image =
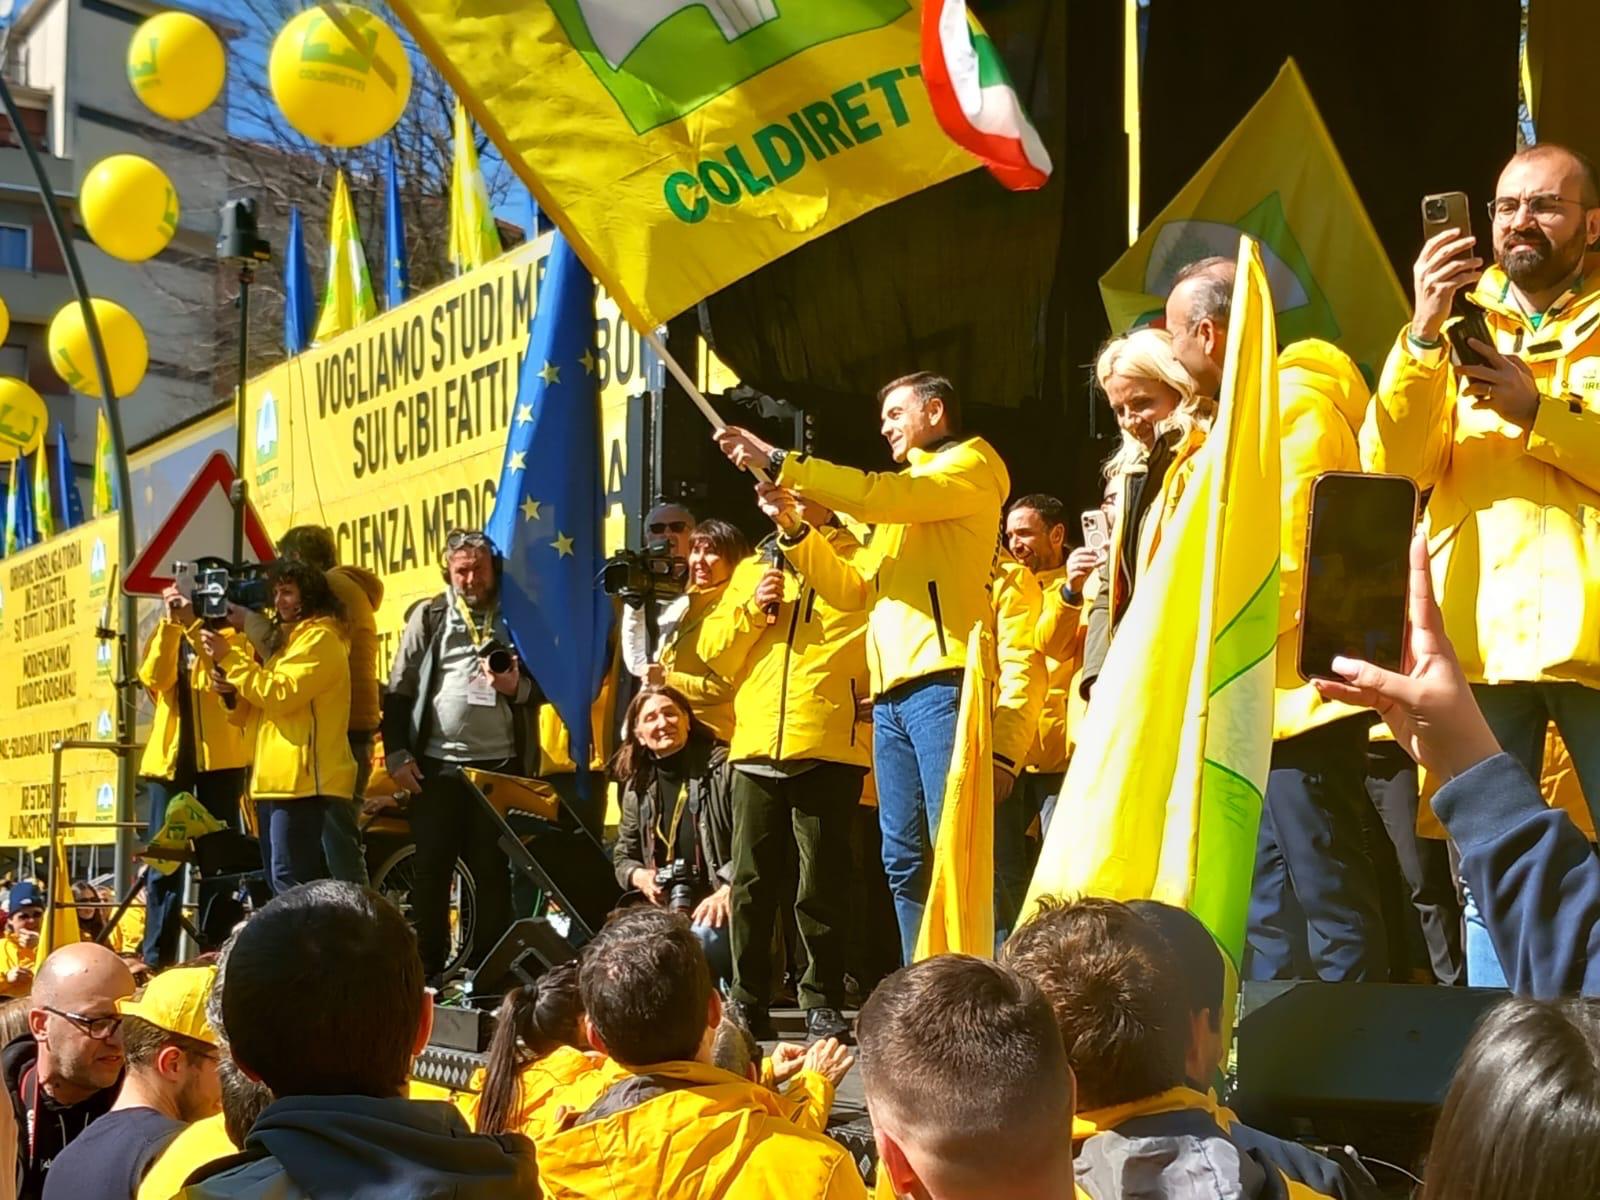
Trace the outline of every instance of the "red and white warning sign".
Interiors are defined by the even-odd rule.
[[[219,450],[206,461],[126,574],[122,586],[128,594],[157,596],[175,581],[173,562],[190,562],[202,558],[231,559],[234,513],[229,491],[236,477],[230,457]],[[251,563],[270,563],[275,556],[274,545],[254,507],[246,503],[244,561]]]

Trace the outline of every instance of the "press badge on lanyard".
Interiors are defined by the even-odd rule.
[[[481,707],[496,707],[499,695],[495,690],[491,681],[483,672],[482,661],[480,658],[479,670],[468,683],[465,696],[469,705]],[[478,627],[468,607],[458,593],[455,598],[456,606],[475,648],[483,644],[485,637]]]

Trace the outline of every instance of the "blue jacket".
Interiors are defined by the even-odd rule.
[[[1514,993],[1542,998],[1573,994],[1600,995],[1600,859],[1579,829],[1562,810],[1551,808],[1518,762],[1504,752],[1477,765],[1445,785],[1432,800],[1434,810],[1461,852],[1461,871],[1481,910],[1490,936]]]

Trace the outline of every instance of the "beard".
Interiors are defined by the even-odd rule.
[[[1528,292],[1546,291],[1576,274],[1583,260],[1587,247],[1582,231],[1560,246],[1555,245],[1541,228],[1508,232],[1499,249],[1498,261],[1508,278],[1521,289]]]

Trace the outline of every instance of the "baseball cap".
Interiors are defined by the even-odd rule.
[[[214,1046],[219,1044],[219,1037],[207,1018],[207,1003],[216,975],[215,966],[175,967],[156,975],[136,998],[119,1000],[116,1004],[121,1015],[138,1017],[168,1032],[191,1038]]]
[[[16,883],[10,890],[6,910],[8,914],[13,913],[24,907],[44,908],[44,898],[37,884],[27,880]]]

